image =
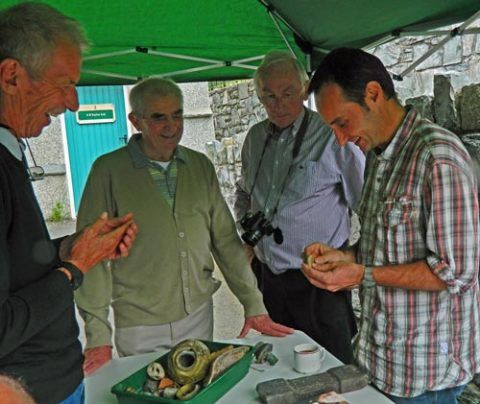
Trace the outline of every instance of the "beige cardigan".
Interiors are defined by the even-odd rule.
[[[143,325],[157,325],[182,319],[205,303],[221,285],[212,275],[214,268],[213,255],[229,286],[244,307],[246,317],[266,313],[261,294],[257,287],[255,278],[248,264],[229,209],[221,194],[214,167],[205,155],[179,145],[176,154],[179,160],[175,204],[173,212],[150,175],[147,160],[138,157],[138,138],[133,137],[127,146],[98,158],[92,168],[83,195],[77,221],[79,228],[97,218],[102,211],[107,211],[111,217],[133,212],[138,228],[138,236],[128,257],[111,263],[111,270],[108,264],[99,264],[85,276],[83,285],[77,290],[75,298],[85,323],[88,348],[103,345],[111,345],[112,330],[107,318],[110,304],[114,308],[115,327],[127,327]]]

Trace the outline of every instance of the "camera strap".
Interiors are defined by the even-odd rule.
[[[305,113],[298,131],[295,137],[294,145],[292,151],[292,159],[286,175],[283,182],[279,195],[272,214],[271,219],[276,214],[280,200],[286,186],[287,180],[290,175],[293,165],[295,159],[298,155],[306,133],[311,112],[306,108],[304,107]],[[250,199],[254,191],[257,180],[266,150],[268,144],[272,135],[270,133],[266,139],[257,168],[251,190],[249,194],[249,199]]]

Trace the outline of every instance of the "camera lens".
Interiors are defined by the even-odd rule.
[[[258,231],[248,232],[244,233],[241,237],[244,242],[249,245],[253,247],[257,244],[262,237],[263,235],[260,231],[256,230]]]

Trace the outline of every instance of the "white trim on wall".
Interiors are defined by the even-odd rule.
[[[133,85],[124,85],[123,87],[126,116],[127,128],[127,132],[128,140],[134,133],[138,132],[137,131],[128,118],[128,115],[131,111],[131,109],[129,101],[129,94],[131,90],[133,87]]]
[[[70,209],[70,214],[73,219],[76,219],[74,197],[72,181],[71,170],[69,155],[67,135],[64,113],[60,117],[63,147],[65,164],[65,168],[68,192]]]

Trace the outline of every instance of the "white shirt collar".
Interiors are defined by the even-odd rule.
[[[18,139],[6,128],[0,127],[0,144],[6,147],[9,152],[17,159],[22,162],[22,153]]]

